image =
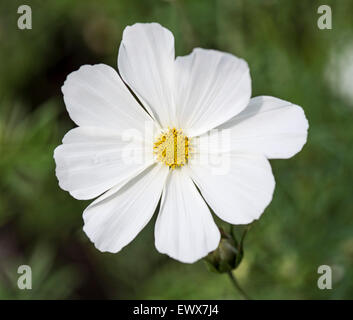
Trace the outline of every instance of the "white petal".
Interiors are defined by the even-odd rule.
[[[126,27],[123,33],[123,38],[119,49],[118,62],[119,72],[126,83],[133,89],[136,94],[144,103],[146,108],[163,127],[172,126],[171,119],[173,118],[174,106],[173,98],[174,78],[174,38],[172,33],[167,29],[156,23],[148,23],[144,24],[138,23],[131,26]]]
[[[264,155],[268,158],[290,158],[301,150],[307,139],[308,122],[302,108],[289,102],[277,98],[266,96],[260,96],[250,100],[248,107],[241,113],[217,129],[230,129],[230,144],[227,149],[235,151],[241,151],[253,153],[260,153]]]
[[[215,158],[209,159],[208,163],[204,163],[194,160],[190,161],[188,167],[192,178],[200,190],[205,200],[218,216],[225,221],[232,224],[247,224],[256,219],[258,219],[272,199],[275,183],[271,168],[268,160],[264,157],[259,155],[243,154],[223,154],[212,156]]]
[[[65,136],[63,140],[63,144],[57,147],[54,152],[54,156],[56,163],[56,174],[58,178],[60,187],[65,190],[69,191],[72,196],[78,199],[90,199],[96,197],[110,188],[125,181],[139,173],[153,162],[153,158],[152,151],[148,152],[150,148],[145,144],[143,140],[127,141],[115,130],[92,127],[78,127],[69,131]]]
[[[151,117],[147,114],[132,95],[115,70],[107,65],[101,64],[96,65],[85,65],[68,76],[62,88],[65,103],[68,111],[71,118],[77,125],[82,126],[108,127],[117,129],[121,132],[125,130],[134,129],[144,130],[145,122],[151,121]]]
[[[220,233],[206,204],[197,190],[195,186],[183,168],[172,171],[167,180],[167,183],[163,192],[160,212],[158,216],[155,228],[155,244],[158,251],[167,254],[171,257],[185,263],[192,263],[206,255],[217,248],[220,238]]]
[[[133,240],[149,221],[153,214],[161,195],[165,181],[169,171],[167,166],[159,164],[155,164],[130,181],[116,192],[108,195],[104,195],[87,207],[83,214],[84,224],[84,231],[90,239],[100,251],[116,253]]]
[[[179,57],[176,60],[176,101],[177,113],[179,120],[179,126],[185,130],[189,136],[195,136],[203,133],[225,122],[243,110],[248,104],[251,94],[251,82],[248,65],[245,61],[230,54],[212,50],[208,50],[197,48],[189,56]]]

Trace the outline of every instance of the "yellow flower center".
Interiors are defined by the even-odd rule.
[[[168,131],[162,133],[158,138],[154,144],[154,152],[157,156],[157,159],[171,168],[180,167],[186,163],[189,156],[189,138],[183,134],[182,130],[172,129],[169,128]]]

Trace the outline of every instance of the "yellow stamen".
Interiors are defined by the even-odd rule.
[[[162,133],[154,144],[154,152],[157,156],[157,159],[171,168],[174,169],[182,166],[186,163],[189,156],[189,139],[183,134],[182,130],[172,129],[169,128],[167,132]]]

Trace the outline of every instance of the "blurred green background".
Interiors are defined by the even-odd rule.
[[[213,48],[230,52],[247,60],[252,75],[253,95],[272,95],[303,106],[310,124],[308,141],[301,153],[289,160],[271,160],[277,183],[273,201],[258,222],[254,224],[246,239],[244,260],[235,273],[244,289],[255,299],[353,299],[353,222],[352,187],[353,134],[352,125],[353,96],[353,1],[255,0],[143,0],[72,1],[68,0],[9,1],[1,0],[0,5],[0,299],[109,299],[236,299],[240,298],[225,275],[210,273],[202,261],[192,265],[182,264],[158,253],[154,247],[153,220],[133,242],[117,254],[99,253],[82,231],[82,212],[90,201],[78,201],[59,188],[54,171],[53,151],[65,133],[74,125],[67,114],[60,89],[67,75],[84,64],[104,63],[116,67],[118,48],[124,27],[135,22],[159,22],[174,32],[177,55],[186,55],[195,47]],[[33,290],[17,289],[17,267],[23,264],[31,265],[33,273]],[[23,4],[31,5],[33,18],[32,30],[18,30],[17,25],[17,7]],[[317,7],[322,4],[331,5],[333,17],[332,30],[320,30],[317,26]],[[318,290],[318,266],[327,264],[333,267],[333,290]]]

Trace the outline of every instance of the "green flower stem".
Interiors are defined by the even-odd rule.
[[[232,283],[241,296],[244,300],[252,300],[249,296],[240,286],[236,278],[233,274],[232,271],[228,271],[230,272],[227,272]]]

